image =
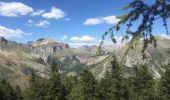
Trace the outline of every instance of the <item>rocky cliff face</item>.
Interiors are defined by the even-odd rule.
[[[29,73],[26,71],[29,71],[29,68],[32,68],[37,71],[38,74],[39,72],[39,75],[45,77],[46,74],[47,62],[49,58],[49,57],[53,56],[57,56],[58,50],[69,49],[69,46],[66,44],[55,42],[54,40],[50,39],[41,39],[31,43],[27,44],[15,43],[17,42],[7,40],[4,38],[0,38],[0,50],[1,56],[4,56],[4,58],[2,59],[4,63],[1,63],[2,66],[6,66],[8,68],[19,72],[23,74]]]
[[[6,40],[5,38],[1,37],[0,38],[0,50],[3,51],[14,52],[18,51],[21,52],[25,52],[30,53],[32,49],[32,47],[30,45],[18,43],[13,41]]]
[[[156,78],[160,78],[161,76],[161,74],[164,70],[165,69],[160,66],[163,65],[168,64],[169,60],[170,62],[170,57],[168,53],[168,52],[170,49],[170,40],[161,37],[157,37],[157,48],[155,48],[151,45],[150,44],[146,51],[147,58],[145,59],[142,58],[142,54],[141,52],[143,45],[140,41],[137,46],[132,50],[131,49],[125,57],[125,64],[124,71],[126,75],[133,74],[132,72],[134,65],[144,64],[148,66],[148,68],[155,77]],[[94,65],[96,67],[92,68],[92,70],[93,72],[98,79],[102,78],[105,72],[105,71],[110,69],[110,63],[112,59],[112,56],[109,56],[100,62]],[[114,50],[114,53],[117,57],[119,61],[121,57],[122,57],[124,53],[127,48],[127,45],[121,45],[123,46],[116,50]]]
[[[37,40],[38,41],[32,43],[31,46],[33,47],[32,52],[33,53],[31,53],[33,57],[38,58],[39,58],[43,59],[45,63],[47,63],[49,55],[50,56],[56,56],[60,54],[59,51],[65,50],[68,49],[66,50],[70,49],[68,45],[66,44],[57,42],[51,39],[41,39]]]
[[[74,49],[75,48],[70,48],[68,44],[61,43],[56,41],[52,39],[40,39],[34,42],[30,42],[26,44],[23,44],[12,41],[10,41],[6,39],[1,37],[0,40],[0,56],[2,56],[2,58],[0,59],[2,63],[0,65],[5,67],[9,69],[19,73],[23,75],[28,75],[31,67],[33,69],[37,72],[37,74],[43,77],[47,77],[48,71],[48,66],[53,58],[57,60],[55,61],[59,64],[60,68],[61,71],[59,72],[66,74],[70,72],[73,72],[78,73],[82,71],[85,68],[86,64],[92,64],[97,60],[97,61],[101,61],[102,60],[101,58],[97,59],[92,56],[95,56],[97,50],[97,46],[94,50],[94,48],[91,48],[91,50],[88,50],[80,48]],[[90,62],[89,60],[90,57]]]
[[[51,39],[40,39],[34,42],[33,42],[26,44],[17,43],[13,41],[6,40],[5,38],[1,37],[0,40],[0,50],[3,52],[8,52],[15,53],[13,52],[18,53],[29,54],[31,57],[39,59],[40,58],[44,60],[46,63],[49,56],[55,56],[60,55],[60,56],[64,55],[64,51],[62,54],[58,52],[60,51],[68,49],[70,49],[68,45],[66,44],[57,42]]]
[[[106,70],[109,70],[110,66],[110,62],[112,58],[110,55],[111,55],[113,51],[119,59],[122,55],[126,49],[126,45],[118,46],[103,46],[102,54],[101,55],[97,55],[97,46],[84,46],[80,48],[72,48],[67,44],[61,43],[56,41],[52,39],[40,39],[34,42],[30,42],[26,44],[18,43],[6,39],[1,37],[0,40],[0,66],[9,70],[11,70],[19,75],[24,76],[30,75],[29,74],[30,68],[34,69],[38,75],[42,76],[43,77],[47,77],[48,73],[48,66],[52,58],[55,58],[60,68],[59,68],[61,73],[64,74],[70,74],[71,73],[75,75],[79,73],[83,70],[88,67],[94,74],[98,79],[102,78]],[[155,77],[160,77],[160,74],[162,70],[159,65],[161,62],[161,64],[165,64],[169,61],[169,56],[167,55],[167,51],[170,46],[170,40],[163,38],[158,37],[160,38],[157,38],[158,43],[158,47],[156,49],[151,46],[148,48],[146,52],[148,56],[148,59],[144,60],[142,60],[141,52],[142,44],[131,51],[129,53],[126,57],[126,61],[125,66],[126,64],[125,73],[127,74],[131,73],[131,70],[133,66],[133,64],[148,64],[148,65],[152,72]]]

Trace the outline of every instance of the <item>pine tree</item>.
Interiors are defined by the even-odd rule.
[[[129,87],[130,95],[130,100],[154,100],[155,98],[155,94],[154,96],[155,92],[154,89],[155,83],[153,77],[153,75],[149,72],[148,68],[144,65],[139,65],[141,66],[135,67],[136,72],[135,76],[131,78],[131,81],[129,85],[130,89]]]
[[[113,95],[112,94],[112,99],[115,100],[128,100],[129,98],[129,96],[126,84],[125,83],[125,79],[122,72],[123,71],[122,67],[123,68],[118,62],[115,56],[113,56],[113,61],[111,63],[112,67],[111,65],[111,72],[112,86],[111,85],[112,90],[113,91],[111,91]]]
[[[63,100],[65,96],[63,95],[64,93],[64,88],[62,84],[61,83],[60,75],[59,70],[55,61],[53,59],[50,66],[50,71],[48,83],[48,92],[47,96],[48,100]]]
[[[53,59],[52,62],[50,66],[50,70],[49,79],[44,79],[40,77],[37,76],[33,70],[31,70],[31,72],[30,85],[25,91],[24,94],[25,100],[64,100],[65,95],[64,94],[64,87],[62,86],[60,77],[59,70],[58,70],[56,62]]]
[[[75,85],[72,89],[71,93],[69,94],[69,98],[67,99],[72,100],[99,100],[99,96],[98,89],[97,84],[98,86],[97,82],[94,77],[92,73],[93,72],[91,72],[88,70],[84,70],[84,72],[80,75],[80,79],[78,84]]]
[[[0,100],[18,100],[17,97],[17,95],[15,91],[12,86],[11,86],[9,82],[8,83],[5,79],[1,79],[3,80],[0,80]]]
[[[160,97],[161,97],[165,100],[170,100],[170,58],[169,61],[167,65],[166,64],[164,68],[166,69],[161,78],[160,85],[159,84]],[[170,55],[170,48],[168,51],[168,55]]]
[[[85,70],[81,75],[80,81],[82,86],[83,86],[84,91],[85,95],[85,99],[94,100],[98,99],[98,93],[97,82],[94,77],[92,73],[93,72],[88,71],[90,70]]]
[[[161,79],[161,87],[160,85],[161,89],[162,93],[161,92],[162,95],[160,96],[162,96],[164,100],[170,100],[170,68],[168,68],[164,74]],[[169,65],[168,67],[170,67]]]
[[[111,88],[113,84],[112,83],[111,75],[109,71],[107,70],[105,74],[104,78],[101,79],[99,85],[100,95],[101,93],[100,98],[102,100],[111,100],[112,96],[112,92],[111,94],[112,89],[113,88]]]
[[[69,77],[66,76],[62,82],[63,86],[64,86],[66,98],[68,98],[67,95],[70,94],[71,91],[73,87],[77,84],[78,80],[76,76],[67,76]]]
[[[87,100],[85,98],[84,89],[81,83],[76,83],[78,84],[75,84],[72,88],[70,93],[68,94],[67,99],[68,100]]]
[[[123,75],[122,70],[122,68],[118,62],[115,56],[113,56],[113,60],[111,62],[111,68],[110,72],[108,71],[107,70],[105,76],[102,80],[101,78],[100,85],[100,89],[102,96],[102,100],[127,100],[129,99],[129,95],[128,90],[126,84],[126,80]]]

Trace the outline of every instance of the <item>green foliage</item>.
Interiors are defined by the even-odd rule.
[[[160,89],[160,96],[163,97],[164,100],[169,100],[170,98],[170,65],[167,66],[168,68],[162,76],[159,89]]]
[[[145,65],[141,65],[134,68],[136,68],[136,72],[135,70],[136,74],[134,76],[129,79],[129,86],[130,100],[155,100],[155,94],[154,87],[155,85],[154,80],[152,75],[149,71]]]
[[[94,100],[96,100],[98,97],[99,96],[97,90],[97,82],[94,77],[92,73],[93,72],[91,72],[88,70],[83,70],[85,71],[81,74],[80,78],[80,82],[83,87],[83,90],[85,94],[85,99]]]
[[[24,100],[47,100],[45,98],[47,93],[47,89],[45,88],[47,88],[46,81],[45,79],[42,79],[37,76],[33,70],[31,70],[31,76],[29,82],[30,83],[28,89],[27,87],[24,91]]]
[[[88,70],[83,70],[85,71],[81,74],[79,83],[76,84],[72,89],[71,94],[70,92],[69,97],[68,99],[71,100],[99,100],[99,95],[97,86],[97,82],[94,77],[92,73]]]
[[[63,96],[62,98],[62,92],[64,91],[62,91],[64,88],[61,83],[60,74],[56,63],[53,59],[50,66],[50,73],[48,83],[48,91],[47,98],[49,98],[49,100],[56,100],[56,99],[58,100],[62,100]]]
[[[123,76],[122,72],[122,68],[119,64],[118,61],[117,61],[115,56],[113,56],[113,60],[111,62],[111,71],[109,72],[107,71],[104,78],[102,80],[101,78],[100,85],[100,89],[102,96],[102,100],[127,100],[129,99],[129,95],[128,90],[126,84],[125,85],[126,80]]]
[[[1,80],[0,81],[0,100],[23,100],[21,91],[18,86],[16,89],[16,90],[10,85],[11,84],[7,82],[7,81],[3,79]]]
[[[101,79],[99,84],[99,88],[101,95],[101,100],[111,100],[112,98],[112,94],[113,88],[111,88],[113,84],[112,83],[111,76],[109,71],[106,71],[105,76],[105,77]]]
[[[84,90],[82,85],[80,84],[82,83],[77,83],[79,84],[75,84],[73,88],[71,90],[70,94],[68,94],[67,100],[86,100],[85,97],[84,91],[82,90]]]
[[[67,77],[67,75],[62,82],[63,86],[64,86],[66,95],[70,94],[71,91],[73,87],[77,84],[78,80],[76,76],[71,76]]]
[[[114,100],[128,100],[129,99],[129,95],[127,90],[127,86],[125,84],[125,78],[123,76],[122,71],[122,67],[124,66],[120,66],[120,65],[117,60],[115,56],[113,56],[113,61],[111,61],[111,66],[112,64],[111,69],[111,77],[113,81],[113,86],[112,86],[114,89],[113,94],[114,92]]]
[[[37,76],[33,70],[31,72],[30,82],[30,86],[26,89],[24,93],[25,93],[25,100],[63,100],[64,96],[65,96],[64,93],[64,88],[62,84],[61,85],[61,81],[59,71],[56,63],[53,59],[51,64],[50,67],[49,79],[43,79]]]

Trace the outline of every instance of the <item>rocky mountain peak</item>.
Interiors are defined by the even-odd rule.
[[[34,41],[33,46],[39,46],[51,44],[57,44],[58,42],[53,39],[40,38],[42,39],[38,39],[35,43]]]

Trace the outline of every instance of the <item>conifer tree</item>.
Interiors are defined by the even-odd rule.
[[[69,100],[99,100],[99,96],[98,89],[97,84],[98,86],[97,82],[94,77],[92,73],[93,72],[91,72],[88,70],[84,70],[84,72],[80,75],[80,79],[78,84],[75,85],[72,89],[71,93],[69,95]]]
[[[65,95],[67,99],[68,98],[67,95],[68,97],[68,93],[69,95],[73,87],[77,84],[78,80],[76,76],[68,76],[67,78],[67,76],[63,79],[62,83],[64,87],[65,91]]]
[[[53,59],[50,66],[50,71],[48,83],[48,92],[47,96],[48,100],[63,100],[64,98],[64,94],[63,96],[64,92],[63,90],[64,90],[63,84],[62,86],[60,76],[59,70],[55,61]]]
[[[102,80],[101,78],[100,85],[100,89],[102,96],[102,100],[127,100],[129,99],[129,95],[127,87],[125,81],[126,83],[126,80],[123,75],[122,70],[122,68],[118,62],[115,56],[113,56],[113,60],[111,62],[111,68],[110,72],[108,71],[107,70],[105,76]]]
[[[15,91],[11,85],[10,84],[10,83],[3,79],[1,80],[0,81],[0,100],[18,100],[17,97],[17,95]]]
[[[170,100],[170,66],[168,66],[168,68],[163,75],[161,79],[161,86],[160,84],[161,92],[161,96],[162,96],[164,100]]]
[[[70,93],[68,94],[67,99],[68,100],[86,100],[85,97],[84,89],[81,83],[76,83],[78,84],[75,84],[72,88]]]
[[[166,64],[164,68],[166,69],[161,78],[159,86],[159,96],[162,97],[163,100],[169,100],[170,98],[170,58],[169,61],[167,65]],[[170,56],[170,50],[169,48],[168,53]]]
[[[113,56],[113,61],[111,61],[111,72],[112,86],[111,85],[112,90],[111,91],[112,95],[112,99],[115,100],[128,100],[129,98],[129,96],[126,84],[125,83],[125,79],[122,72],[123,66],[120,66],[120,65],[117,60],[115,56]]]
[[[155,83],[153,77],[153,75],[149,72],[148,68],[144,65],[139,65],[141,66],[135,67],[136,72],[135,70],[135,74],[131,79],[131,81],[129,85],[130,89],[129,87],[130,95],[130,100],[155,100],[155,94],[154,96],[155,92],[154,89]]]
[[[105,74],[104,78],[101,79],[99,85],[100,95],[101,93],[100,98],[102,100],[110,100],[112,96],[112,92],[111,94],[112,89],[113,88],[111,88],[113,84],[112,83],[111,75],[109,71],[107,70],[105,73]]]

